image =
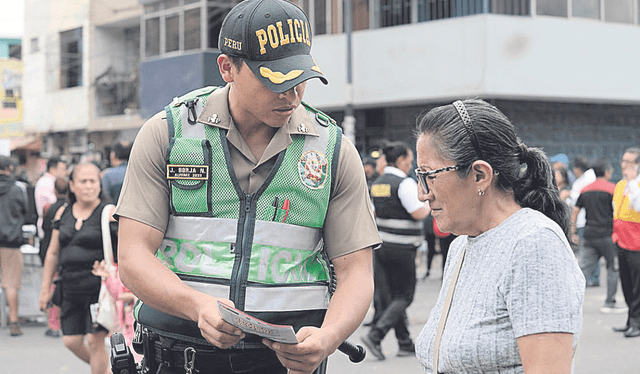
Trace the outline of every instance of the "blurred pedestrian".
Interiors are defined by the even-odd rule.
[[[18,308],[19,302],[18,291],[21,287],[23,267],[23,259],[20,247],[23,243],[22,225],[24,225],[28,206],[26,188],[12,176],[13,162],[8,156],[0,156],[0,273],[1,285],[6,295],[6,299],[9,309],[10,336],[18,336],[22,334],[18,318]]]
[[[67,164],[62,159],[54,157],[47,161],[47,170],[40,178],[37,182],[35,187],[34,194],[38,219],[37,228],[39,238],[43,238],[44,234],[42,229],[43,215],[43,210],[46,205],[54,203],[57,199],[55,193],[55,178],[68,178]]]
[[[621,328],[614,328],[614,331],[624,332],[625,337],[640,337],[640,172],[640,148],[627,148],[622,157],[621,166],[623,179],[616,184],[613,200],[614,212],[613,235],[613,241],[617,244],[619,264],[619,272],[623,294],[628,307],[628,317],[625,326]]]
[[[592,183],[596,180],[596,176],[587,159],[582,156],[576,156],[573,161],[572,170],[576,178],[571,187],[570,197],[571,201],[570,206],[575,207],[578,198],[583,188]],[[577,250],[578,258],[581,258],[583,254],[584,233],[584,229],[586,222],[586,213],[583,207],[579,212],[577,217],[575,226],[577,233]],[[600,267],[596,266],[594,269],[592,274],[586,275],[587,287],[598,287],[600,284]]]
[[[69,204],[58,209],[54,217],[55,223],[45,261],[39,304],[41,310],[45,310],[52,298],[51,287],[55,271],[59,269],[60,280],[55,287],[60,287],[61,297],[61,327],[65,346],[78,357],[90,365],[92,374],[106,374],[108,370],[108,357],[105,347],[106,329],[92,322],[90,305],[97,302],[102,279],[92,273],[95,261],[102,261],[104,257],[101,224],[102,210],[106,204],[101,197],[100,170],[94,163],[81,163],[74,167],[69,179]]]
[[[613,196],[616,184],[609,182],[613,171],[611,163],[603,158],[594,162],[592,167],[597,180],[586,186],[581,192],[572,213],[572,232],[574,236],[574,241],[578,241],[576,222],[580,210],[584,209],[586,213],[586,222],[583,234],[584,241],[581,247],[580,266],[585,278],[593,274],[595,267],[599,266],[599,261],[601,257],[605,258],[607,271],[607,290],[604,306],[599,310],[603,313],[613,313],[626,312],[626,308],[616,306],[615,295],[617,291],[618,277],[617,255],[615,246],[612,240],[613,226]]]
[[[54,187],[55,187],[56,202],[46,205],[43,209],[44,215],[42,225],[44,235],[39,246],[39,255],[41,259],[41,263],[45,264],[46,253],[49,247],[50,242],[53,229],[53,225],[54,217],[59,208],[66,205],[68,201],[68,179],[59,177],[55,181]],[[60,306],[52,304],[48,309],[48,328],[45,332],[45,336],[58,337],[61,335],[60,328]],[[57,274],[55,274],[53,279],[57,279]],[[52,286],[52,293],[54,286]]]
[[[388,293],[387,300],[376,307],[376,311],[381,314],[367,335],[361,338],[373,356],[381,360],[385,359],[380,343],[391,328],[395,330],[399,345],[398,356],[413,356],[416,352],[407,327],[406,309],[413,301],[416,283],[416,250],[423,240],[423,221],[429,214],[429,206],[417,199],[417,182],[408,175],[413,167],[413,153],[406,143],[394,142],[385,144],[383,151],[387,165],[384,169],[384,174],[374,181],[371,188],[371,194],[375,209],[376,221],[383,244],[374,251],[374,283],[376,289],[381,287]]]
[[[363,158],[363,166],[365,173],[367,181],[367,185],[370,190],[371,185],[375,179],[376,179],[380,176],[379,175],[376,170],[376,160],[369,156],[367,156]]]
[[[555,181],[560,194],[561,199],[570,205],[572,200],[570,198],[571,194],[571,186],[569,182],[568,172],[567,168],[560,164],[553,164]]]
[[[110,156],[111,167],[104,170],[102,178],[102,186],[107,197],[115,204],[117,203],[125,176],[131,149],[131,145],[126,142],[120,141],[115,143],[111,149]]]
[[[435,108],[419,117],[417,123],[417,175],[420,185],[420,199],[428,201],[440,230],[458,235],[451,246],[438,299],[417,341],[416,354],[427,373],[500,373],[571,373],[572,355],[582,328],[582,305],[585,281],[569,244],[569,212],[553,183],[553,170],[541,149],[527,147],[517,136],[513,125],[497,108],[481,100],[466,100]]]
[[[550,162],[554,170],[562,168],[567,170],[567,178],[566,180],[569,187],[573,184],[576,178],[573,172],[569,169],[570,165],[569,157],[563,153],[559,153],[549,158],[549,162]]]

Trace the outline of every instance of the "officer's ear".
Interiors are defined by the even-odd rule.
[[[234,81],[234,67],[230,57],[224,54],[218,56],[217,62],[219,67],[219,71],[221,76],[225,82],[230,83]]]

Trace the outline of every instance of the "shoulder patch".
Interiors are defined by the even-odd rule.
[[[178,106],[185,102],[193,100],[201,96],[209,95],[214,91],[220,87],[214,86],[207,86],[190,92],[180,97],[175,97],[172,101],[171,106]]]
[[[305,108],[309,114],[311,114],[312,118],[315,117],[316,122],[325,127],[327,127],[332,124],[337,126],[337,122],[332,118],[326,114],[303,101],[301,103]]]

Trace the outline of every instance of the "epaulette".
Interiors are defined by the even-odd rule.
[[[301,103],[305,108],[308,112],[316,113],[315,114],[315,118],[317,122],[321,125],[327,128],[330,124],[337,125],[337,122],[332,118],[326,114],[319,110],[302,101]]]
[[[194,90],[180,97],[176,97],[172,100],[171,105],[174,106],[179,106],[183,103],[193,100],[201,96],[210,94],[214,91],[220,87],[214,86],[208,86],[198,89]]]

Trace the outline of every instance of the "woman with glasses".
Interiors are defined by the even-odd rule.
[[[419,199],[429,202],[433,216],[441,230],[459,235],[451,245],[439,298],[416,342],[416,354],[427,373],[570,373],[573,353],[581,328],[585,281],[571,249],[569,235],[569,211],[553,182],[553,170],[541,149],[528,147],[519,140],[510,121],[495,107],[481,100],[466,100],[439,107],[420,115],[417,121],[417,176],[420,184]]]

